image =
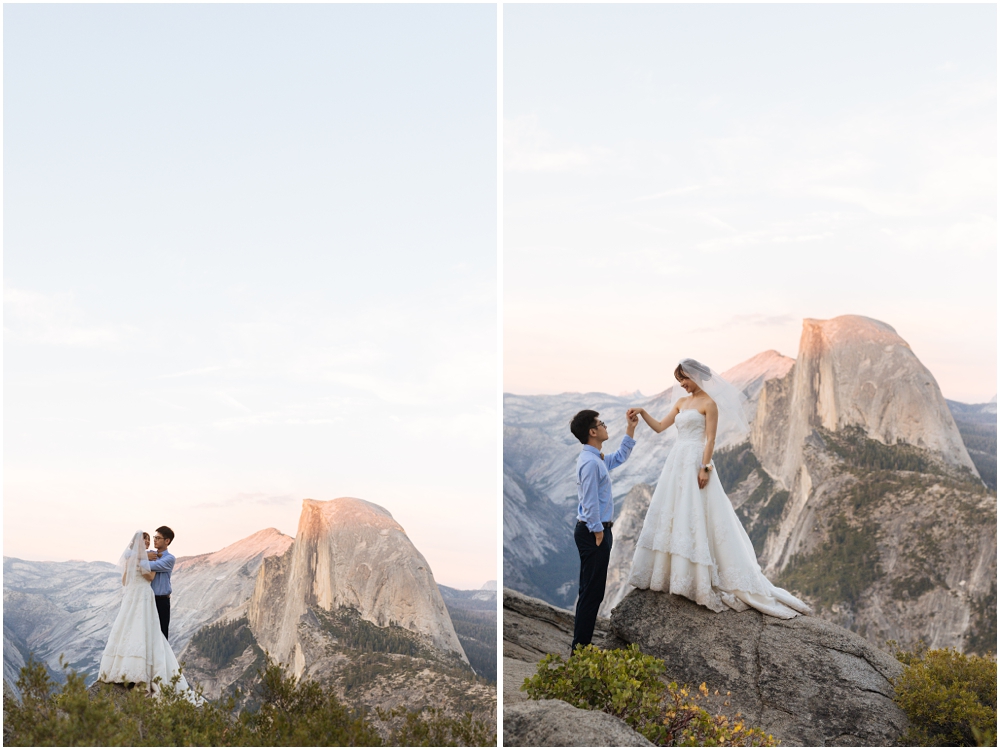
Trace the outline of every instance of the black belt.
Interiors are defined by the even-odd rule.
[[[168,595],[154,595],[154,598],[170,598],[170,594],[166,594]]]
[[[602,522],[604,529],[611,529],[613,525],[613,522]],[[581,524],[586,525],[584,521],[582,521],[578,520],[578,524]]]

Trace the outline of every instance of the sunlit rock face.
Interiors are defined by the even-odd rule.
[[[784,377],[766,382],[760,392],[751,438],[754,451],[767,471],[790,488],[801,466],[803,444],[816,427],[837,431],[849,426],[860,426],[869,437],[889,445],[905,443],[934,452],[949,464],[975,470],[951,413],[932,374],[890,325],[862,316],[847,315],[828,320],[805,319],[796,364]]]
[[[295,542],[283,556],[266,559],[259,572],[248,613],[252,629],[261,647],[300,674],[304,667],[298,624],[312,606],[331,611],[345,606],[358,610],[362,618],[384,628],[393,623],[424,637],[433,647],[465,656],[428,564],[390,513],[378,505],[354,498],[341,498],[329,501],[304,500]]]
[[[173,589],[171,619],[172,645],[177,653],[181,652],[194,633],[207,622],[213,622],[219,618],[234,619],[243,615],[254,588],[259,566],[265,558],[283,555],[294,540],[273,527],[258,532],[234,544],[215,552],[194,556],[178,558],[172,576]]]

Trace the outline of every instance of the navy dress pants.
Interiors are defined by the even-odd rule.
[[[574,535],[581,561],[579,594],[576,608],[574,634],[572,648],[591,643],[599,608],[604,598],[609,561],[613,540],[611,528],[606,526],[602,543],[597,545],[595,536],[583,522],[577,522]]]
[[[155,596],[155,602],[160,624],[160,628],[165,638],[168,638],[170,615],[170,595],[163,596]]]

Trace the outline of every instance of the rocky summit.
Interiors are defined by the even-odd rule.
[[[696,685],[705,682],[714,691],[729,692],[732,709],[740,711],[749,723],[775,736],[785,746],[884,746],[894,744],[906,728],[906,716],[894,702],[891,680],[902,673],[902,665],[887,653],[872,646],[868,641],[842,628],[815,617],[802,616],[786,621],[754,611],[714,613],[683,597],[645,590],[634,590],[613,610],[611,620],[612,647],[636,643],[642,652],[663,659],[671,680]]]
[[[902,672],[902,664],[852,632],[814,617],[803,616],[785,621],[755,611],[715,613],[681,597],[649,591],[633,591],[616,607],[609,622],[605,620],[594,642],[599,648],[621,648],[634,643],[644,652],[666,662],[666,679],[693,686],[705,683],[713,694],[707,708],[732,715],[739,711],[748,723],[774,735],[784,746],[884,746],[896,744],[906,727],[906,717],[894,702],[891,680]],[[572,613],[505,589],[504,596],[504,745],[592,745],[595,722],[568,715],[570,706],[560,701],[529,701],[517,689],[534,670],[543,649],[568,655],[572,624]],[[629,727],[609,726],[617,739]],[[535,725],[551,722],[546,731],[525,722],[529,716]],[[629,744],[643,745],[644,739],[635,734]]]
[[[433,647],[467,660],[426,560],[387,510],[373,503],[353,498],[341,498],[329,501],[304,500],[296,540],[284,555],[264,561],[248,609],[250,625],[258,642],[278,660],[292,665],[297,675],[305,668],[302,646],[298,636],[298,623],[311,607],[332,613],[344,608],[358,611],[360,618],[379,627],[398,626],[426,640]]]
[[[187,661],[189,678],[204,687],[209,698],[251,687],[266,652],[296,677],[312,679],[334,691],[345,702],[368,710],[433,706],[456,716],[467,711],[484,720],[495,716],[495,591],[463,592],[445,588],[447,604],[427,562],[386,508],[358,498],[340,498],[328,501],[304,500],[296,537],[283,553],[263,559],[248,600],[194,635],[181,656]],[[471,666],[454,624],[460,626],[477,668]]]
[[[804,441],[817,428],[835,432],[851,426],[861,429],[869,438],[888,445],[905,444],[927,450],[952,465],[976,471],[951,413],[933,375],[919,360],[907,343],[888,324],[860,316],[849,315],[827,320],[805,319],[796,362],[785,377],[772,379],[762,385],[751,439],[756,455],[770,475],[789,487],[795,480],[801,464]]]

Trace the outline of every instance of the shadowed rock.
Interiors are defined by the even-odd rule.
[[[670,680],[696,685],[706,682],[711,690],[730,691],[731,711],[740,711],[749,723],[772,734],[786,746],[882,746],[895,744],[907,725],[905,714],[894,702],[890,680],[902,673],[902,664],[857,635],[825,621],[807,615],[784,621],[755,611],[714,613],[682,597],[639,589],[627,595],[611,614],[611,633],[622,644],[636,643],[642,652],[664,660]]]
[[[536,663],[548,653],[557,653],[569,657],[573,638],[574,615],[572,611],[555,607],[541,600],[520,593],[508,588],[503,589],[503,622],[504,656],[521,661]],[[605,618],[598,618],[593,639],[596,644],[607,636],[609,621]]]
[[[505,705],[504,716],[503,743],[505,747],[572,746],[607,746],[640,747],[653,745],[621,720],[608,714],[576,708],[563,701],[555,700],[524,701],[512,706]]]

